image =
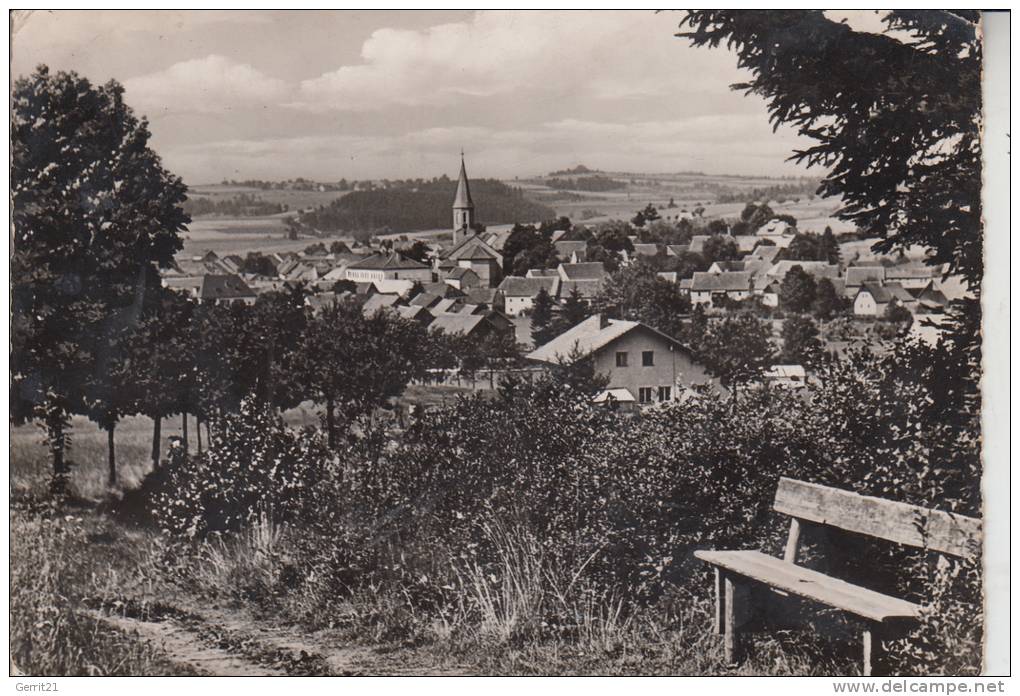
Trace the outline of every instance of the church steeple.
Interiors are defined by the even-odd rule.
[[[464,159],[463,151],[461,151],[461,165],[457,189],[453,205],[453,242],[455,246],[462,239],[461,234],[465,237],[470,234],[474,221],[474,205],[471,197]]]

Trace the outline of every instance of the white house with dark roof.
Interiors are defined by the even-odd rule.
[[[534,300],[544,288],[551,298],[555,299],[559,293],[560,280],[559,276],[547,277],[528,277],[508,276],[503,279],[498,289],[504,299],[504,312],[509,316],[517,316],[531,309],[534,305]]]
[[[881,317],[891,304],[898,304],[911,311],[915,310],[917,306],[917,299],[898,283],[887,283],[865,282],[858,291],[853,301],[853,311],[855,315]]]
[[[529,360],[548,365],[568,363],[575,360],[591,360],[595,372],[608,378],[607,390],[624,390],[616,392],[618,398],[628,395],[643,406],[673,400],[689,388],[701,384],[716,384],[704,368],[695,361],[691,352],[677,340],[640,322],[608,319],[597,313],[526,355]]]

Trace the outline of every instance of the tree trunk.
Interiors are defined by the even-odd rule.
[[[203,450],[202,445],[202,441],[201,422],[200,418],[197,414],[195,419],[196,423],[196,430],[197,452],[200,456]]]
[[[205,423],[206,429],[207,446],[211,448],[211,442],[212,440],[210,427],[208,418]]]
[[[55,497],[62,498],[68,494],[68,469],[65,459],[65,422],[62,414],[49,415],[46,422],[47,436],[47,444],[51,450],[53,465],[53,475],[50,485],[51,492]]]
[[[335,447],[335,426],[334,401],[332,397],[328,397],[326,401],[326,421],[328,445],[331,449]]]
[[[106,427],[107,433],[108,455],[108,486],[112,488],[117,484],[117,473],[115,451],[115,423],[111,422]]]
[[[186,411],[182,411],[182,445],[184,454],[187,455],[189,447],[188,428],[188,415]]]
[[[152,442],[152,457],[153,471],[159,470],[160,460],[161,432],[161,416],[157,415],[154,419]]]

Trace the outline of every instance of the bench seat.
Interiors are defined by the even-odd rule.
[[[720,551],[699,550],[694,553],[696,557],[735,576],[741,576],[793,595],[809,599],[878,623],[894,623],[916,620],[921,607],[917,604],[870,590],[785,561],[759,552],[750,550]]]

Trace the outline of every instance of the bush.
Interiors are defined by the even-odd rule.
[[[514,643],[530,637],[607,635],[679,589],[691,598],[711,592],[707,571],[691,557],[696,548],[759,548],[778,554],[789,522],[770,509],[780,475],[974,516],[980,509],[978,432],[966,370],[945,362],[945,354],[918,344],[901,344],[888,359],[861,352],[824,367],[820,381],[797,394],[764,388],[743,389],[739,401],[704,393],[651,409],[636,420],[591,407],[587,394],[548,379],[503,389],[495,399],[474,395],[422,414],[395,443],[365,423],[339,454],[329,452],[316,432],[297,433],[247,404],[240,415],[225,420],[207,456],[173,472],[161,500],[165,529],[184,537],[249,528],[269,513],[281,528],[287,551],[267,566],[236,561],[243,572],[220,577],[249,576],[258,597],[284,603],[292,615],[322,625],[354,611],[367,629],[395,621],[392,635],[411,641],[437,622],[485,639]],[[960,653],[980,643],[980,605],[972,602],[976,573],[932,574],[929,554],[847,537],[825,551],[828,568],[835,574],[887,593],[933,602],[931,616],[903,652],[903,667],[965,672],[980,653]],[[949,383],[945,374],[964,375]]]

